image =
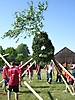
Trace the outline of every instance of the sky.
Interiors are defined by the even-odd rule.
[[[33,0],[34,4],[34,6],[38,6],[37,5],[39,1],[43,2],[48,1],[48,8],[44,13],[44,20],[45,18],[44,22],[43,20],[44,26],[43,30],[46,32],[47,32],[48,36],[52,43],[55,48],[55,53],[56,53],[65,47],[66,47],[73,51],[74,53],[75,51],[75,0]],[[11,29],[12,29],[12,25],[11,24],[15,21],[14,14],[17,11],[21,11],[25,9],[29,9],[29,7],[27,3],[28,1],[30,4],[31,0],[0,0],[0,37],[2,37],[4,33]],[[0,38],[0,46],[2,46],[4,50],[5,49],[8,47],[12,47],[16,48],[18,45],[22,43],[27,44],[27,45],[29,49],[31,54],[32,54],[32,49],[31,49],[33,38],[33,36],[30,37],[26,38],[27,39],[20,38],[20,39],[17,44],[16,41],[17,40],[7,38],[3,39]]]

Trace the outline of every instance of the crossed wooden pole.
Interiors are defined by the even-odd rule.
[[[43,100],[34,90],[31,86],[30,88],[30,86],[25,80],[24,83],[29,89],[39,100]],[[32,65],[36,63],[35,60],[34,62],[30,64],[30,66],[26,69],[22,75],[23,76]]]
[[[35,91],[25,80],[24,83],[29,89],[39,100],[43,100]],[[3,55],[0,54],[0,59],[1,57],[3,61],[10,67],[10,65],[3,56]],[[35,60],[27,69],[27,70],[26,69],[22,75],[23,76],[27,71],[35,62],[36,64]],[[22,68],[34,58],[31,58],[31,59],[21,66],[20,69]],[[0,83],[2,83],[4,81],[2,80]]]
[[[75,79],[64,67],[56,60],[55,60],[63,70],[64,71],[74,80],[75,80]]]
[[[33,58],[32,58],[29,60],[20,67],[19,69],[23,68],[23,67],[31,61],[32,61]]]
[[[70,92],[71,95],[73,95],[73,93],[69,86],[64,78],[62,73],[58,70],[57,64],[70,76],[74,81],[75,79],[63,66],[58,62],[58,61],[53,59],[54,64],[55,62],[56,68],[55,66],[56,70],[60,73],[62,79]]]

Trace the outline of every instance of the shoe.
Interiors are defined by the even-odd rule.
[[[4,93],[7,93],[9,91],[5,90],[4,89]]]
[[[52,84],[50,81],[49,84]]]
[[[22,87],[21,83],[19,86],[20,87]]]
[[[69,92],[66,90],[62,91],[65,92]]]

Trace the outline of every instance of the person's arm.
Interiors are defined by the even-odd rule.
[[[6,75],[8,78],[8,71],[6,71]]]
[[[10,69],[8,69],[8,77],[10,77]]]

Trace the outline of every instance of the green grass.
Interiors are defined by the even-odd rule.
[[[46,81],[46,75],[45,70],[42,70],[41,74],[42,78],[42,80],[41,81],[37,80],[36,74],[34,70],[33,81],[34,82],[28,83],[43,99],[44,100],[75,100],[75,96],[72,96],[69,91],[68,93],[63,93],[63,91],[65,88],[65,84],[61,83],[57,83],[55,82],[56,76],[56,74],[53,75],[53,80],[52,84],[47,84]],[[20,88],[19,96],[19,100],[38,100],[34,94],[25,86],[23,82],[22,83],[23,87]],[[2,84],[0,84],[0,100],[7,100],[7,94],[4,94],[2,88]],[[11,96],[11,100],[14,100],[14,93],[12,92]],[[2,80],[2,76],[0,73],[0,82]],[[26,80],[27,83],[28,81],[27,77],[23,78]]]

